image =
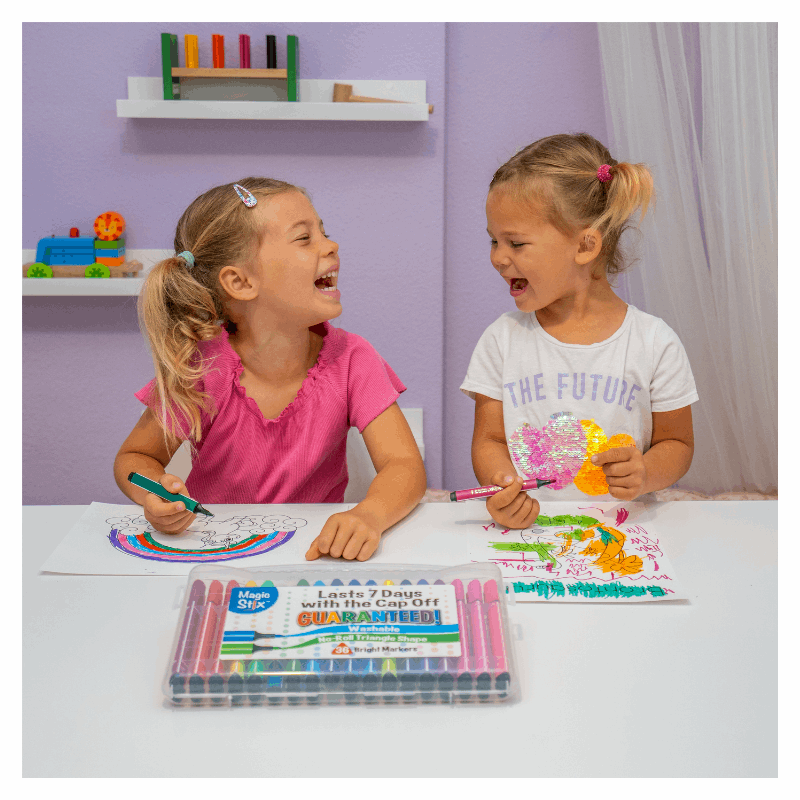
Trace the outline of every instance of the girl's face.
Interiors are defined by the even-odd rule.
[[[588,289],[591,282],[591,269],[576,260],[581,249],[582,233],[573,237],[565,236],[528,205],[521,202],[501,186],[490,191],[486,203],[487,230],[491,238],[491,263],[507,283],[518,309],[527,312],[539,311],[560,300],[568,299]]]
[[[338,316],[343,312],[337,287],[339,269],[338,244],[326,236],[322,222],[308,198],[300,192],[290,191],[259,202],[254,211],[266,229],[255,259],[259,282],[259,301],[265,310],[280,319],[293,319],[309,326]]]

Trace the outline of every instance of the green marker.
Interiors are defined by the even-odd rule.
[[[193,513],[201,513],[211,517],[213,514],[202,506],[199,502],[181,494],[168,492],[161,484],[135,472],[131,472],[128,476],[128,480],[133,484],[168,501],[179,501],[183,502],[187,510]]]

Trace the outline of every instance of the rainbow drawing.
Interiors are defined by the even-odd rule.
[[[154,561],[194,563],[216,562],[246,558],[266,553],[288,542],[300,527],[306,525],[306,520],[273,514],[268,516],[251,515],[247,516],[216,517],[211,521],[197,519],[188,530],[181,534],[173,535],[157,533],[142,516],[117,517],[107,520],[111,528],[108,539],[113,548],[130,556]]]

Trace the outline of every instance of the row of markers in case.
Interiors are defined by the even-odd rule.
[[[493,564],[470,564],[451,568],[383,565],[371,572],[367,567],[318,568],[276,567],[259,571],[200,565],[191,571],[164,687],[165,694],[175,703],[190,705],[284,705],[491,702],[504,701],[516,693],[504,589],[499,569]]]

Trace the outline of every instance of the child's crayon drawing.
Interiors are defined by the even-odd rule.
[[[130,514],[108,518],[106,522],[110,529],[108,539],[112,547],[130,556],[158,561],[175,561],[195,563],[214,562],[245,558],[265,553],[289,541],[296,531],[307,524],[306,519],[292,518],[285,515],[234,515],[197,518],[187,530],[180,534],[164,534],[157,531],[149,524],[143,515]]]
[[[198,515],[187,530],[178,534],[159,533],[149,525],[138,506],[92,503],[70,530],[42,567],[44,571],[77,574],[122,575],[185,575],[196,564],[227,561],[238,566],[255,566],[304,562],[309,545],[319,533],[332,512],[342,507],[334,504],[297,504],[274,507],[253,504],[217,508],[213,517]]]
[[[576,513],[540,515],[532,526],[524,530],[505,529],[491,522],[481,526],[485,532],[482,548],[473,543],[470,555],[475,560],[486,560],[499,565],[509,591],[513,591],[518,600],[647,600],[676,598],[680,593],[674,578],[674,573],[662,550],[659,539],[634,519],[626,526],[630,511],[624,507],[608,509],[590,507],[576,509]]]

